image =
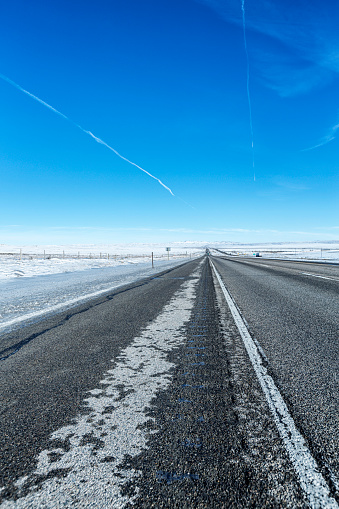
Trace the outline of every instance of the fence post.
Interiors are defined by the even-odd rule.
[[[152,268],[154,268],[154,262],[153,251],[152,254]]]

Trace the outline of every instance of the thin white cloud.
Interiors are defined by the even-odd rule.
[[[339,3],[333,2],[329,5],[324,6],[323,0],[315,0],[311,3],[307,0],[297,0],[286,5],[285,1],[265,0],[257,0],[248,3],[246,15],[247,30],[256,32],[270,39],[269,44],[265,41],[265,46],[255,54],[251,53],[259,73],[265,81],[267,86],[277,91],[280,95],[285,96],[302,93],[329,81],[332,72],[339,73],[339,35],[337,27],[337,22],[339,15]],[[228,22],[241,26],[241,4],[239,0],[195,0],[214,10]]]
[[[165,243],[169,245],[176,242],[198,242],[206,245],[212,242],[283,242],[302,241],[302,238],[306,241],[320,241],[320,239],[338,241],[339,229],[331,226],[309,230],[287,230],[239,228],[208,228],[204,229],[184,228],[144,228],[140,227],[116,228],[86,226],[74,227],[45,227],[29,225],[21,228],[5,228],[0,226],[2,245],[14,245],[21,247],[28,245],[93,245],[107,244],[109,238],[111,244],[150,244]]]
[[[125,228],[119,227],[82,226],[61,226],[41,227],[31,226],[21,226],[22,230],[33,231],[51,232],[62,231],[77,232],[77,231],[100,232],[150,232],[156,234],[166,232],[170,233],[193,234],[214,235],[237,234],[275,234],[273,235],[288,234],[317,235],[317,233],[310,231],[281,230],[265,228],[260,229],[242,228],[216,228],[198,229],[181,227],[183,228],[160,228],[138,227],[129,227]],[[318,230],[328,230],[339,229],[339,227],[328,226],[330,227],[315,228]],[[10,226],[4,226],[0,225],[0,229],[10,228]]]
[[[339,3],[335,2],[325,5],[322,0],[297,0],[290,2],[271,0],[257,0],[247,3],[246,16],[246,30],[254,32],[264,37],[257,38],[255,50],[251,45],[251,68],[256,71],[257,77],[265,86],[273,90],[282,97],[288,97],[307,93],[316,88],[328,84],[339,71],[339,34],[338,30],[339,8]],[[241,27],[242,21],[241,17],[243,0],[195,0],[214,10],[228,22]],[[329,143],[336,138],[339,124],[335,124],[319,141],[302,151],[314,150]]]
[[[285,51],[277,56],[274,48],[268,46],[267,50],[257,49],[253,52],[257,77],[263,85],[273,90],[281,97],[287,97],[304,94],[309,92],[313,89],[322,86],[330,81],[332,77],[332,73],[327,69],[319,67],[318,65],[301,59],[291,51]]]
[[[296,192],[301,192],[310,190],[311,188],[310,186],[306,184],[304,180],[299,178],[287,178],[284,176],[277,176],[272,179],[273,184],[281,188]]]
[[[310,151],[328,144],[336,138],[336,134],[339,128],[339,123],[331,127],[326,135],[320,139],[318,143],[308,148],[301,150],[304,151]]]

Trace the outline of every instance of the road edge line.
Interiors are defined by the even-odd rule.
[[[305,494],[311,507],[315,509],[325,508],[336,509],[339,507],[336,501],[331,495],[328,485],[322,475],[316,462],[307,446],[304,438],[298,430],[284,400],[272,378],[268,373],[258,349],[245,324],[230,294],[226,288],[212,260],[210,259],[210,264],[218,281],[241,337],[264,394],[285,447],[298,477],[300,485]]]

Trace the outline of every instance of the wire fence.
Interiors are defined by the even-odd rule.
[[[18,252],[6,252],[0,253],[0,259],[3,258],[15,260],[48,260],[55,259],[74,260],[78,259],[87,260],[111,260],[134,259],[134,260],[142,258],[150,259],[152,258],[157,259],[190,258],[200,256],[202,252],[183,252],[151,253],[153,252],[145,253],[135,253],[131,254],[125,253],[115,253],[101,252],[97,253],[93,252],[86,253],[80,252],[74,253],[67,253],[67,251],[57,252],[59,253],[53,253],[46,251],[34,253],[21,250]]]

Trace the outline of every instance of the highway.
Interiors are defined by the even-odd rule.
[[[0,401],[1,509],[72,507],[202,508],[215,507],[338,507],[338,351],[339,323],[338,312],[339,266],[223,256],[202,258],[125,285],[83,303],[0,336],[0,350],[12,355],[1,355],[0,369],[1,385]],[[289,430],[285,435],[272,408],[272,398],[278,410],[280,422]],[[267,396],[260,372],[272,386]],[[255,366],[250,348],[261,357]],[[242,321],[240,326],[232,311],[232,304]],[[246,347],[246,334],[256,344]],[[232,302],[227,304],[225,290]],[[281,408],[286,404],[287,418]]]

